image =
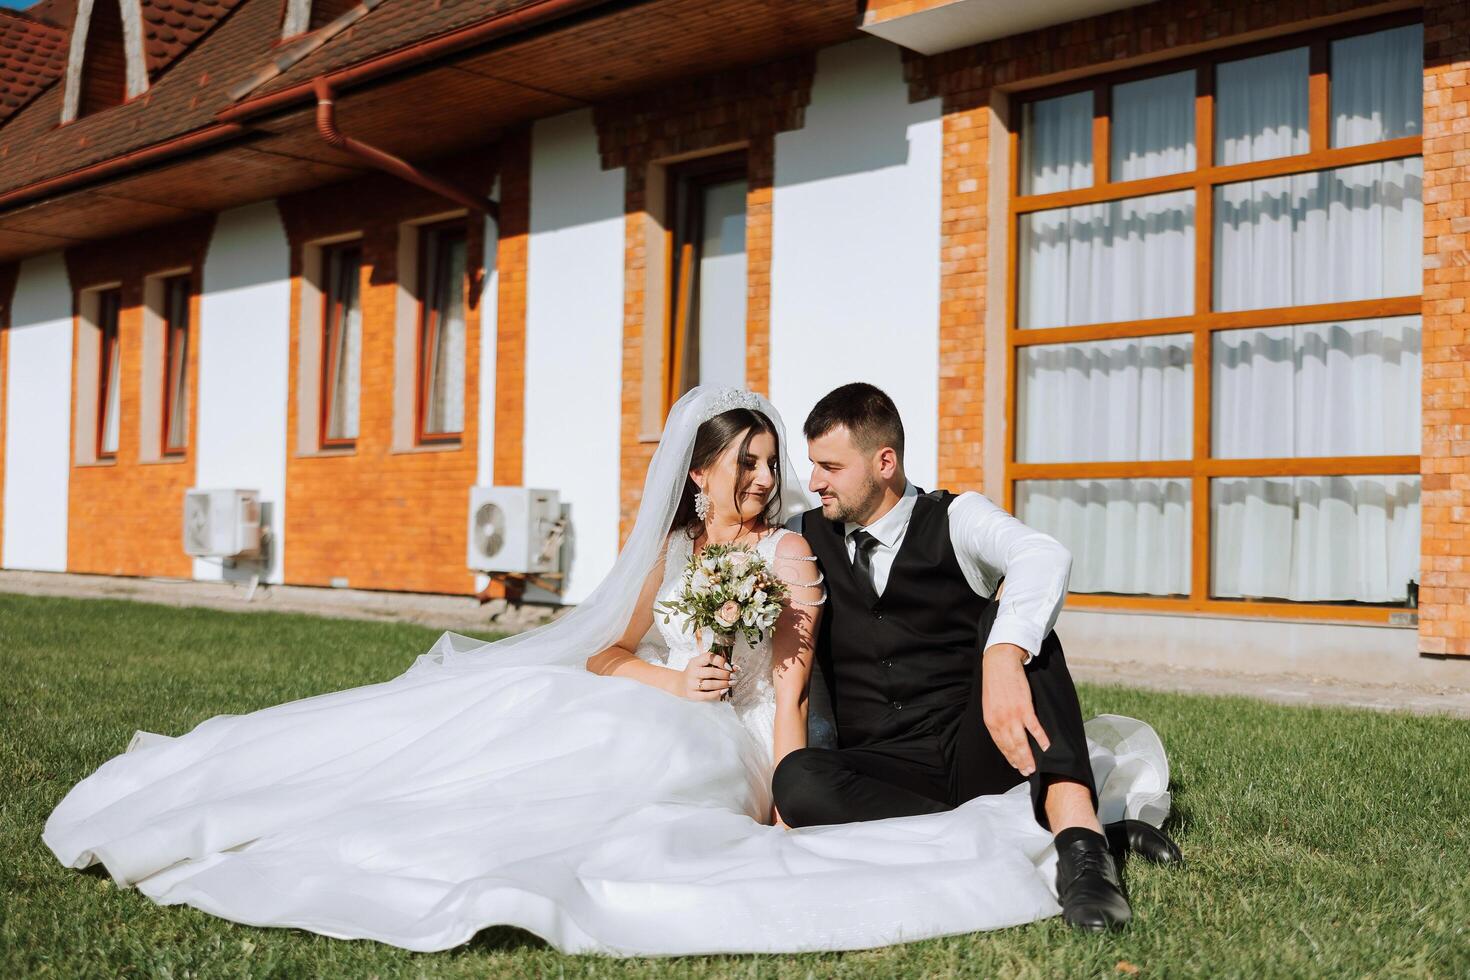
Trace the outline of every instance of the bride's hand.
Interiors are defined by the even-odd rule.
[[[723,656],[712,652],[706,652],[693,657],[683,670],[676,693],[681,697],[692,700],[707,701],[719,701],[732,686],[733,671],[728,667]]]

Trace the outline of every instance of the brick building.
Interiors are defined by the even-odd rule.
[[[1307,669],[1412,674],[1432,657],[1469,655],[1470,364],[1470,17],[1462,3],[1331,0],[993,3],[988,0],[641,0],[376,0],[47,0],[0,14],[0,563],[6,568],[197,578],[245,574],[180,550],[181,501],[189,486],[258,489],[272,538],[266,581],[462,594],[481,585],[465,562],[470,487],[495,484],[556,488],[569,508],[572,536],[565,599],[581,599],[613,563],[669,402],[697,381],[743,384],[768,394],[794,424],[830,386],[861,378],[885,386],[906,416],[909,472],[919,485],[982,490],[1074,551],[1066,629],[1073,642],[1185,666],[1277,655]]]

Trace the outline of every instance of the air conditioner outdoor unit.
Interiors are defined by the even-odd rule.
[[[259,491],[242,489],[214,489],[190,488],[184,493],[183,544],[185,553],[195,556],[236,557],[251,557],[259,555],[261,540]]]
[[[558,491],[508,486],[473,486],[471,490],[469,516],[468,567],[481,571],[548,574],[560,571],[561,510]]]

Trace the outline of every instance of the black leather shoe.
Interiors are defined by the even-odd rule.
[[[1182,852],[1176,843],[1164,832],[1145,822],[1133,819],[1125,819],[1106,825],[1104,829],[1112,852],[1120,857],[1126,852],[1134,853],[1151,863],[1170,866],[1183,866]]]
[[[1057,886],[1064,920],[1074,928],[1093,931],[1103,931],[1122,928],[1131,920],[1131,908],[1123,892],[1116,864],[1102,836],[1090,836],[1071,840],[1065,847],[1058,846]]]

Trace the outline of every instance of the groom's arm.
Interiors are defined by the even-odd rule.
[[[1042,642],[1055,625],[1066,595],[1071,563],[1071,553],[1055,539],[1022,523],[983,495],[967,491],[952,502],[949,509],[950,535],[959,563],[974,590],[991,595],[1002,577],[1006,584],[996,601],[1000,604],[983,653],[981,694],[983,719],[992,738],[1012,766],[1028,778],[1035,770],[1035,759],[1026,735],[1030,734],[1044,752],[1051,744],[1037,717],[1024,667],[1041,648]]]
[[[999,608],[989,635],[987,647],[1009,643],[1025,651],[1024,664],[1040,651],[1044,639],[1054,627],[1066,597],[1072,558],[1068,549],[1051,536],[1027,526],[983,495],[972,491],[960,495],[949,505],[950,538],[963,572],[977,593],[992,595],[1001,577],[1006,584],[999,598]]]

